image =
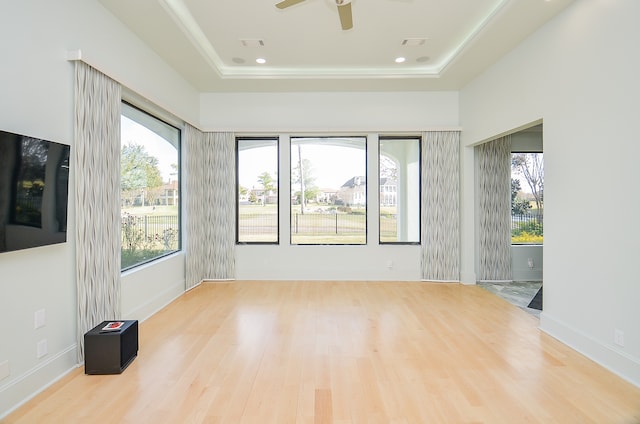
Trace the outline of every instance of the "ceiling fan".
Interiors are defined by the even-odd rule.
[[[351,4],[351,0],[331,0],[334,1],[338,9],[342,30],[352,29],[353,25]],[[276,4],[276,7],[280,9],[284,9],[302,2],[306,0],[284,0]]]

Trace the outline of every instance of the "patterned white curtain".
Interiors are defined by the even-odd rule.
[[[75,61],[75,118],[74,123],[75,139],[73,148],[75,165],[75,223],[77,300],[78,304],[77,319],[78,361],[84,362],[84,334],[102,321],[118,319],[121,312],[120,299],[120,273],[121,269],[120,250],[120,122],[121,88],[118,83],[83,62]]]
[[[422,203],[421,207],[422,255],[422,279],[433,281],[459,281],[460,269],[460,231],[459,222],[460,162],[459,153],[460,135],[459,131],[434,131],[423,133],[422,164]]]
[[[481,145],[476,147],[478,160],[479,242],[479,280],[484,281],[507,281],[512,279],[511,262],[511,219],[510,214],[511,208],[510,187],[511,165],[511,136],[506,136]]]
[[[204,133],[187,123],[185,135],[187,210],[186,288],[190,289],[204,280],[234,279],[235,273],[235,140],[232,132]]]

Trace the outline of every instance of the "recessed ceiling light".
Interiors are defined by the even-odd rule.
[[[405,62],[406,58],[402,57],[397,57],[395,60],[396,63],[401,63]]]
[[[260,64],[264,64],[266,63],[266,59],[262,58],[257,58],[256,61],[256,63]]]
[[[233,62],[237,64],[241,64],[245,63],[245,59],[237,57],[233,57],[232,60]]]
[[[426,62],[430,60],[430,57],[426,56],[421,56],[416,59],[416,63],[417,62],[421,63]]]

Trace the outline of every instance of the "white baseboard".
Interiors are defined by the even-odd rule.
[[[22,374],[10,380],[0,387],[0,421],[6,416],[66,375],[74,369],[78,367],[77,358],[77,345],[73,344],[64,350],[40,363],[35,367]]]
[[[514,281],[512,280],[493,280],[487,279],[489,280],[480,280],[477,282],[486,283],[507,283],[511,283]]]
[[[543,311],[540,315],[540,330],[557,339],[637,387],[640,387],[640,358],[636,358],[624,352],[615,346],[606,344],[550,316]]]
[[[426,279],[422,279],[419,281],[423,282],[442,283],[460,283],[460,280],[444,280]]]

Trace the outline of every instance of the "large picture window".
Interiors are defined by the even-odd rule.
[[[181,130],[149,114],[123,102],[121,121],[121,233],[122,240],[121,253],[121,266],[123,270],[128,269],[174,252],[180,249],[180,144]]]
[[[379,179],[380,243],[395,243],[420,244],[420,137],[379,137]]]
[[[237,145],[237,232],[237,243],[278,243],[279,239],[278,182],[278,140],[274,138],[237,138]]]
[[[291,142],[291,243],[299,245],[320,244],[336,245],[349,244],[366,244],[366,212],[367,208],[366,155],[366,137],[292,137]]]

